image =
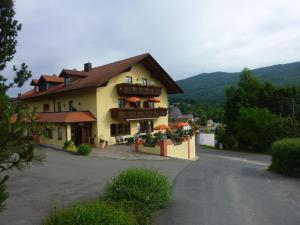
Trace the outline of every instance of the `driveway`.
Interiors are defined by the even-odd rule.
[[[98,197],[101,193],[105,185],[113,176],[117,175],[120,171],[130,167],[147,167],[156,168],[173,180],[179,172],[191,162],[173,159],[165,160],[123,160],[99,157],[83,156],[78,156],[56,150],[44,148],[40,148],[39,151],[45,151],[47,155],[46,161],[43,165],[29,168],[23,172],[17,171],[10,172],[11,176],[8,183],[8,188],[10,195],[4,212],[0,213],[0,225],[40,225],[43,219],[54,206],[62,206],[78,200],[84,200]]]
[[[191,163],[183,170],[179,173],[174,182],[173,203],[166,209],[162,210],[155,220],[154,225],[245,225],[300,225],[300,179],[295,179],[282,176],[271,173],[266,170],[270,162],[270,156],[204,149],[198,152],[199,160]]]

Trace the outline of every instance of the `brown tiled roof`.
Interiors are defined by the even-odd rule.
[[[32,79],[31,83],[29,84],[32,85],[36,85],[37,84],[39,80],[37,79]]]
[[[43,96],[53,92],[56,90],[59,90],[64,88],[65,87],[63,83],[55,86],[50,87],[46,90],[41,90],[37,92],[34,91],[34,89],[32,89],[22,94],[21,97],[23,99],[35,97]]]
[[[64,82],[64,78],[56,76],[57,75],[41,75],[41,79],[40,77],[39,81],[43,79],[48,82],[58,83],[62,83]]]
[[[88,76],[87,72],[74,70],[64,69],[63,69],[60,74],[60,76],[70,75],[77,76],[85,77]]]
[[[52,122],[59,123],[64,123],[83,122],[95,122],[96,118],[88,111],[82,111],[80,112],[44,112],[36,113],[37,118],[36,118],[38,122],[45,123],[54,123]],[[12,124],[13,123],[15,122],[17,118],[17,114],[14,114],[11,119]],[[24,121],[28,122],[31,120],[27,117]]]
[[[108,80],[117,75],[130,69],[134,64],[141,63],[150,70],[151,74],[159,80],[166,88],[169,94],[183,93],[182,89],[175,82],[159,64],[149,53],[144,54],[133,57],[101,66],[92,68],[90,71],[86,72],[82,71],[72,70],[63,69],[60,75],[60,77],[67,75],[83,76],[84,78],[78,80],[74,82],[69,86],[61,86],[60,88],[44,91],[42,95],[48,95],[68,91],[86,88],[93,87],[98,87],[106,84]],[[35,93],[28,93],[28,92],[21,96],[24,98],[28,98],[32,97],[41,96],[41,94]]]

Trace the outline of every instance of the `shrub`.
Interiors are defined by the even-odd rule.
[[[285,138],[287,139],[282,139],[277,141],[273,143],[272,148],[272,163],[270,167],[270,170],[283,174],[298,177],[300,177],[300,138]]]
[[[101,201],[97,201],[89,203],[81,204],[76,204],[69,208],[65,209],[55,209],[46,220],[42,225],[73,225],[77,224],[84,225],[135,225],[136,221],[135,216],[129,212],[125,212],[119,208],[116,208],[109,204]]]
[[[82,144],[78,147],[77,151],[79,154],[84,155],[88,155],[91,151],[91,146],[88,144]]]
[[[64,144],[63,148],[65,151],[72,142],[70,139],[69,141],[65,141]]]
[[[172,140],[175,145],[177,144],[181,144],[182,143],[184,139],[183,137],[178,135],[178,134],[170,132],[168,132],[167,135],[168,138]]]
[[[72,141],[68,141],[70,142],[66,144],[66,141],[65,144],[66,145],[68,146],[64,149],[69,152],[76,153],[77,152],[77,148],[73,142]]]
[[[118,208],[126,212],[131,213],[131,212],[135,215],[136,221],[138,225],[147,225],[151,223],[152,218],[152,214],[151,212],[143,203],[135,201],[131,201],[123,200],[124,201],[112,202],[111,200],[110,204],[114,205],[114,207]]]
[[[109,201],[116,202],[121,202],[126,201],[131,202],[135,205],[143,206],[144,208],[149,210],[150,213],[155,211],[167,205],[170,199],[171,195],[171,187],[170,183],[166,177],[162,175],[157,171],[152,169],[138,168],[132,168],[123,172],[119,175],[113,179],[112,183],[108,184],[104,193],[104,198]]]

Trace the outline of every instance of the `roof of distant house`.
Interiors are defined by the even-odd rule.
[[[175,106],[171,106],[169,109],[169,117],[177,118],[182,117],[182,114],[180,109],[178,108],[180,107]]]
[[[151,73],[151,75],[155,77],[166,87],[167,93],[172,94],[179,93],[183,93],[182,89],[178,85],[150,54],[146,53],[141,55],[136,56],[101,66],[95,67],[88,71],[79,71],[75,70],[63,69],[60,74],[59,77],[55,76],[46,76],[42,79],[48,79],[49,82],[63,82],[63,77],[68,76],[79,76],[83,79],[78,79],[72,82],[72,84],[67,86],[63,85],[58,85],[43,91],[38,92],[34,92],[34,90],[30,90],[22,95],[21,98],[30,98],[34,97],[54,94],[63,92],[68,91],[81,89],[86,88],[104,86],[110,79],[119,74],[123,72],[129,71],[131,67],[135,64],[140,63],[144,65]]]

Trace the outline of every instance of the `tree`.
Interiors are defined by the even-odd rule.
[[[299,135],[300,107],[300,85],[296,86],[290,86],[280,87],[274,86],[270,81],[263,82],[256,78],[249,69],[244,69],[241,73],[237,87],[229,87],[226,92],[225,118],[226,130],[226,140],[230,140],[231,144],[233,139],[238,142],[240,148],[248,148],[257,149],[262,148],[267,149],[270,145],[268,140],[264,141],[267,145],[263,146],[263,140],[259,140],[257,135],[265,136],[260,131],[267,132],[266,136],[273,135],[273,137],[269,137],[269,140],[272,140],[279,135],[275,134],[272,129],[269,133],[265,130],[263,131],[263,127],[271,126],[271,120],[278,121],[286,125],[285,129],[276,129],[273,127],[276,131],[281,131],[284,138],[287,133],[291,137]],[[260,128],[256,123],[258,122],[264,126]]]
[[[5,172],[13,168],[19,169],[21,170],[32,163],[38,163],[42,161],[44,156],[35,153],[32,139],[28,134],[28,132],[34,132],[36,123],[34,119],[34,114],[29,113],[24,103],[18,99],[13,102],[10,99],[7,94],[7,89],[14,87],[20,87],[31,77],[31,73],[25,63],[22,63],[20,69],[13,65],[13,71],[15,72],[15,76],[12,81],[8,81],[4,75],[0,74],[0,129],[1,133],[0,138],[0,211],[4,210],[4,203],[8,196],[5,185],[9,177]],[[13,58],[16,52],[17,38],[18,31],[21,31],[21,25],[14,18],[15,14],[14,7],[14,2],[11,0],[0,0],[0,72],[2,73],[6,66]]]
[[[198,116],[199,118],[198,123],[202,126],[206,126],[207,124],[207,117],[204,111],[200,109],[198,112]]]
[[[292,136],[291,122],[290,124],[291,118],[283,118],[275,114],[272,114],[268,109],[264,108],[241,108],[237,119],[235,122],[235,127],[238,131],[235,136],[240,148],[245,149],[261,152],[265,151],[270,150],[271,144],[275,141],[282,138]]]

